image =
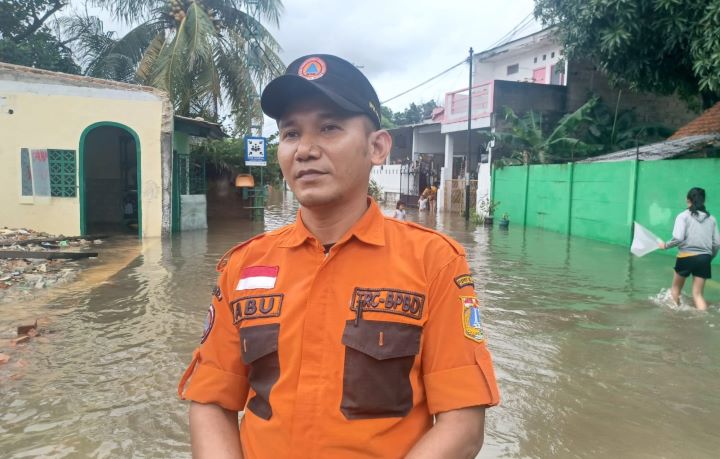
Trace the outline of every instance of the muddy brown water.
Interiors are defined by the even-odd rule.
[[[485,306],[485,330],[494,357],[503,398],[502,405],[489,411],[485,446],[479,457],[538,458],[558,457],[689,458],[718,457],[720,438],[720,283],[710,282],[707,292],[712,309],[707,313],[669,307],[663,291],[670,279],[672,258],[654,253],[642,259],[630,257],[626,248],[511,225],[508,231],[469,226],[459,217],[446,215],[438,219],[410,210],[409,218],[450,234],[466,247],[481,300]],[[74,287],[42,300],[0,306],[0,352],[11,353],[12,361],[0,367],[0,458],[178,458],[190,456],[186,405],[176,400],[176,384],[200,336],[215,277],[214,264],[228,247],[265,229],[276,228],[294,219],[296,203],[276,197],[262,222],[235,221],[213,226],[210,231],[186,232],[167,242],[147,241],[140,255],[116,274],[101,283],[99,275],[85,277]],[[13,350],[6,345],[17,322],[36,316],[44,317],[47,334]]]

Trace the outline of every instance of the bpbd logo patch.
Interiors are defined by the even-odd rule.
[[[318,57],[310,57],[303,62],[299,67],[298,74],[306,79],[310,80],[314,80],[320,78],[326,74],[327,68],[326,64],[324,60]]]
[[[204,324],[204,328],[202,337],[200,343],[204,343],[207,339],[213,327],[215,318],[215,307],[211,304],[208,311]]]

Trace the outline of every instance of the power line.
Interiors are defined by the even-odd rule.
[[[528,27],[534,17],[532,12],[531,12],[517,24],[507,33],[487,49],[491,49],[506,43],[512,39],[514,35]],[[469,61],[465,58],[464,60],[456,64],[436,75],[403,92],[381,102],[381,104],[385,104],[421,87],[465,63]]]
[[[508,41],[520,30],[528,25],[530,21],[533,17],[533,13],[531,12],[523,19],[517,24],[507,33],[491,45],[490,45],[488,49],[494,48],[502,44],[504,44]]]
[[[466,63],[468,59],[465,59],[460,62],[448,68],[436,75],[409,89],[397,95],[385,100],[380,103],[384,104],[400,97],[428,83],[434,80],[456,68]]]

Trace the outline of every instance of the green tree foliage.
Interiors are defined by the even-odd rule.
[[[520,116],[505,107],[505,131],[497,134],[501,141],[496,148],[497,152],[509,159],[505,163],[520,163],[524,164],[566,162],[635,147],[662,140],[672,134],[672,130],[661,125],[639,123],[633,110],[616,110],[617,102],[613,108],[596,97],[593,97],[573,113],[565,116],[554,126],[543,125],[543,116],[532,111]]]
[[[662,140],[672,135],[673,131],[663,125],[642,123],[638,121],[634,110],[618,110],[600,101],[591,107],[588,117],[591,121],[582,126],[580,130],[576,133],[586,144],[594,146],[594,155],[608,153],[635,147]],[[617,104],[622,96],[622,91],[618,96]]]
[[[634,88],[665,94],[677,92],[685,96],[692,96],[702,92],[708,98],[717,98],[720,91],[720,0],[536,0],[535,15],[546,24],[557,25],[562,42],[569,57],[588,57],[600,64],[614,82],[628,84]]]
[[[582,126],[592,122],[591,113],[598,102],[598,98],[593,98],[572,113],[564,116],[549,133],[547,126],[543,126],[543,115],[532,111],[520,116],[509,108],[505,107],[505,130],[498,134],[504,149],[511,151],[510,158],[511,162],[519,162],[523,164],[548,163],[568,161],[577,157],[587,156],[596,151],[596,147],[587,144],[575,136]]]
[[[437,106],[436,101],[432,100],[421,104],[411,103],[406,109],[401,112],[394,112],[389,108],[385,106],[381,106],[381,116],[382,114],[381,124],[383,128],[388,129],[394,128],[399,126],[403,126],[422,123],[420,122],[431,117],[432,112]]]
[[[368,193],[371,197],[377,201],[383,201],[383,189],[375,180],[371,178],[369,182],[368,189]]]
[[[381,106],[381,128],[386,129],[392,129],[398,126],[393,122],[393,113],[391,109],[385,106]]]
[[[241,173],[251,173],[258,185],[260,181],[260,167],[246,167],[244,161],[244,138],[227,138],[216,140],[206,140],[192,150],[192,155],[204,160],[208,166],[209,174],[213,178],[224,177],[230,179]],[[282,177],[277,157],[277,150],[278,146],[275,135],[268,138],[267,150],[268,164],[262,170],[264,183],[279,183]]]
[[[68,1],[58,0],[0,0],[0,61],[15,64],[68,73],[79,73],[80,67],[73,61],[71,50],[53,34],[48,24],[57,12],[67,6]]]
[[[420,123],[425,119],[430,118],[433,110],[437,105],[434,100],[432,100],[419,105],[412,103],[402,112],[393,113],[393,122],[399,126],[416,124]]]
[[[88,75],[150,85],[167,91],[178,114],[217,120],[222,108],[233,115],[238,132],[248,132],[253,122],[261,118],[257,85],[284,71],[284,67],[277,54],[280,47],[258,18],[277,24],[282,8],[281,0],[95,0],[96,4],[108,10],[118,19],[138,25],[121,38],[103,29],[102,21],[92,17],[73,17],[64,21],[64,30],[70,37],[77,37],[78,56],[82,54],[84,71]]]

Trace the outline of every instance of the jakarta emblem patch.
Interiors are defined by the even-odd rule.
[[[215,314],[215,310],[213,305],[210,305],[204,324],[204,329],[202,337],[200,343],[204,343],[208,337],[211,331],[214,324]]]
[[[460,299],[463,307],[462,312],[462,323],[465,336],[470,339],[479,342],[485,341],[484,334],[482,328],[482,323],[479,300],[475,297],[461,296]]]

